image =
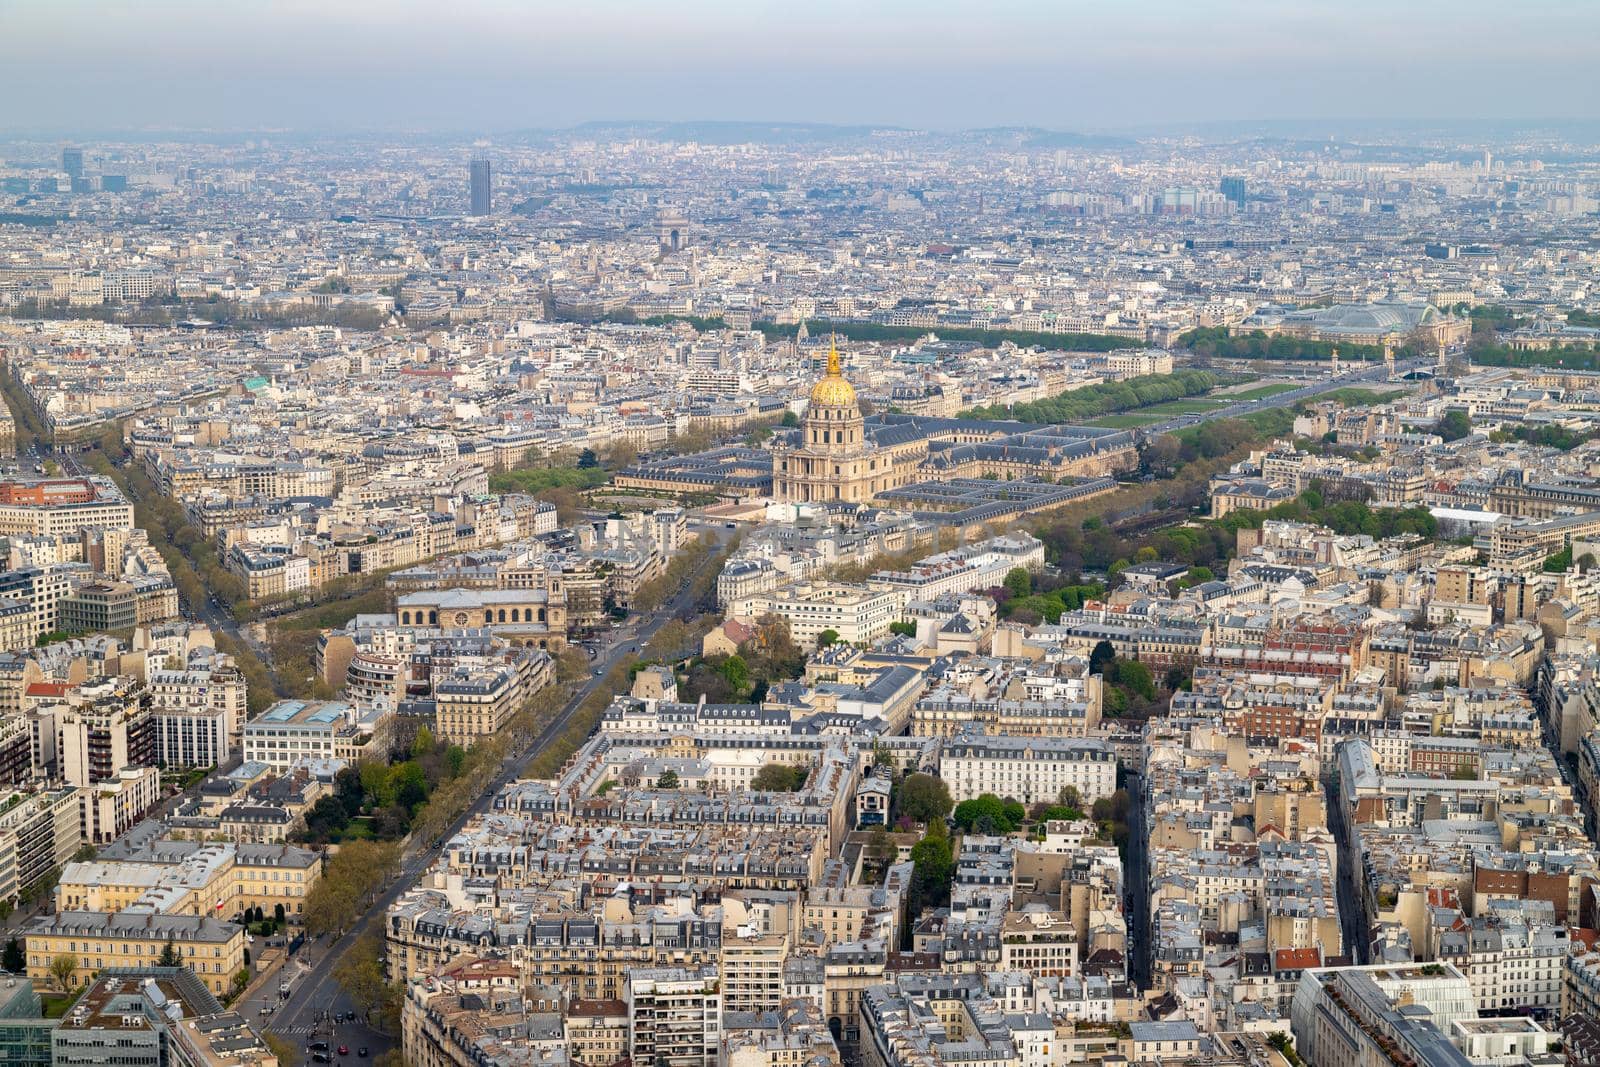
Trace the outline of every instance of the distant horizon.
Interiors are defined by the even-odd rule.
[[[7,0],[0,53],[13,92],[0,124],[10,131],[354,131],[462,132],[569,129],[596,116],[656,112],[671,121],[794,122],[948,131],[1008,125],[1090,133],[1187,129],[1215,122],[1394,123],[1393,113],[1442,117],[1429,123],[1547,121],[1517,117],[1586,110],[1568,122],[1600,121],[1600,70],[1592,61],[1592,42],[1600,39],[1600,4],[1526,0],[1512,9],[1494,0],[1315,0],[1271,6],[1252,0],[1146,0],[1136,8],[1093,0],[884,0],[869,5],[831,0],[796,7],[763,0],[593,0],[581,5],[526,0],[457,0],[448,7],[417,0],[266,0],[250,5],[181,0],[135,5],[108,0]]]
[[[356,125],[207,125],[87,126],[51,125],[7,127],[0,117],[0,141],[117,140],[160,142],[165,136],[184,139],[258,137],[268,138],[385,137],[409,136],[466,141],[522,138],[576,134],[592,129],[611,130],[629,127],[729,129],[740,128],[867,134],[878,131],[925,135],[932,138],[1014,133],[1046,134],[1089,139],[1122,139],[1130,142],[1155,141],[1194,135],[1198,131],[1235,137],[1288,136],[1338,141],[1360,136],[1390,136],[1402,130],[1414,133],[1454,131],[1478,135],[1555,134],[1581,131],[1600,140],[1600,118],[1537,116],[1512,118],[1433,117],[1286,117],[1268,118],[1220,118],[1188,122],[1073,127],[1004,122],[943,127],[888,123],[769,118],[592,118],[561,125],[525,125],[489,129],[443,125],[414,126]]]

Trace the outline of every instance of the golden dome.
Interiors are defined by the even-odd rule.
[[[843,377],[840,358],[836,346],[830,346],[826,375],[814,385],[810,395],[810,405],[814,408],[819,406],[837,408],[856,406],[856,396],[853,386]]]

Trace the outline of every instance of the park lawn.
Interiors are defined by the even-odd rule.
[[[63,1017],[77,999],[77,995],[73,993],[63,993],[44,991],[39,991],[43,1017],[49,1019],[58,1019]]]
[[[1347,387],[1330,391],[1312,398],[1316,401],[1334,400],[1349,406],[1369,406],[1391,401],[1407,394],[1409,389],[1374,390],[1357,387]]]

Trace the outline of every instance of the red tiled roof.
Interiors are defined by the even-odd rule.
[[[1274,970],[1279,971],[1296,971],[1319,967],[1322,963],[1322,957],[1319,949],[1314,947],[1295,949],[1277,949],[1274,954]]]

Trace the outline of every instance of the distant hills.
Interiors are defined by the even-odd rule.
[[[937,132],[886,125],[846,125],[793,122],[703,121],[638,121],[593,121],[558,130],[527,130],[511,134],[511,138],[545,140],[577,137],[598,140],[645,140],[723,145],[741,144],[854,146],[900,140],[973,142],[1020,148],[1115,148],[1136,146],[1137,142],[1129,138],[1027,127],[995,127],[947,132]]]

